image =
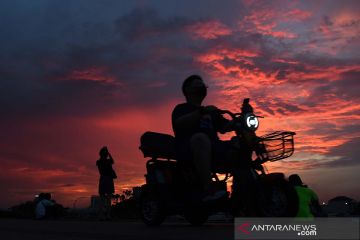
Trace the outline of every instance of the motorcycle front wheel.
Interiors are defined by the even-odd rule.
[[[273,182],[267,183],[263,183],[260,188],[256,195],[257,199],[257,207],[258,215],[264,217],[292,217],[296,216],[297,211],[298,207],[298,199],[297,194],[294,188],[284,179],[280,179]]]

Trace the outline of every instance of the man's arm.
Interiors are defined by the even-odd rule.
[[[200,108],[192,112],[179,117],[175,119],[174,120],[174,127],[179,131],[180,131],[191,128],[197,124],[198,124],[200,119],[202,115],[201,113],[201,109]]]
[[[175,128],[181,131],[183,129],[188,129],[197,125],[202,117],[203,116],[209,113],[212,117],[214,113],[219,110],[217,107],[211,105],[209,106],[199,106],[199,108],[189,113],[184,114],[177,118],[174,122]],[[175,118],[177,114],[178,114],[175,110]]]
[[[108,154],[111,164],[114,164],[114,161],[109,151]]]
[[[231,120],[226,119],[223,115],[219,113],[219,109],[213,106],[209,106],[213,108],[213,115],[212,115],[215,119],[217,127],[217,131],[221,133],[222,134],[229,132],[234,130],[234,122]]]
[[[228,120],[219,130],[220,133],[222,134],[233,131],[234,129],[234,125],[233,121]]]
[[[55,205],[55,203],[49,200],[45,199],[43,199],[42,202],[42,204],[46,207]]]

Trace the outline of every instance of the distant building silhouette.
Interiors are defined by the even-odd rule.
[[[92,195],[91,198],[90,208],[98,209],[100,206],[100,196],[96,195]]]
[[[354,212],[358,202],[355,200],[345,196],[338,196],[328,201],[328,204],[323,207],[324,211],[328,214],[329,217],[334,216],[349,216]]]

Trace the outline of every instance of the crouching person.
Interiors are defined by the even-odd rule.
[[[37,202],[35,210],[35,215],[36,219],[40,220],[46,218],[47,218],[52,214],[49,214],[53,211],[51,211],[51,207],[55,206],[55,204],[52,200],[51,202],[51,194],[49,193],[40,193],[39,196],[38,202]]]
[[[299,175],[295,174],[293,174],[289,176],[289,181],[294,187],[297,193],[299,199],[299,203],[298,210],[296,217],[301,218],[305,218],[324,217],[325,215],[323,212],[319,203],[318,197],[316,193],[306,185],[304,185]]]

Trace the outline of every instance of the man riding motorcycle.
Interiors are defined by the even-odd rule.
[[[183,82],[182,90],[186,101],[176,106],[172,113],[172,125],[176,137],[167,134],[147,131],[140,138],[140,149],[146,158],[151,157],[146,163],[145,184],[141,186],[141,191],[138,195],[137,200],[143,221],[150,226],[160,225],[168,215],[180,214],[184,216],[187,221],[194,225],[202,225],[211,213],[218,211],[223,211],[235,216],[245,216],[252,217],[259,216],[276,217],[295,216],[298,204],[296,192],[281,172],[267,173],[263,167],[263,163],[281,160],[292,156],[294,149],[294,132],[286,131],[277,131],[258,137],[255,132],[259,125],[259,116],[255,115],[249,98],[244,99],[240,112],[232,112],[228,110],[220,110],[213,106],[202,106],[203,101],[207,94],[207,88],[200,76],[192,75]],[[218,133],[231,132],[235,133],[229,141],[220,141]],[[227,183],[231,180],[231,193],[227,194]],[[224,118],[223,114],[229,116],[231,121]]]
[[[190,165],[194,167],[203,187],[204,196],[202,200],[205,202],[215,200],[226,195],[225,190],[217,191],[212,184],[212,178],[211,173],[212,166],[215,162],[224,161],[228,163],[234,162],[238,162],[239,156],[239,152],[231,141],[221,141],[216,133],[225,133],[233,130],[233,122],[228,120],[221,115],[215,106],[203,106],[201,105],[207,94],[207,87],[200,76],[196,75],[191,75],[183,81],[182,90],[186,100],[185,103],[179,104],[175,107],[172,113],[172,124],[175,136],[175,150],[177,159],[185,164]],[[249,104],[247,107],[252,108]]]

